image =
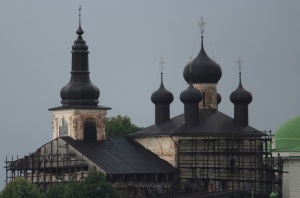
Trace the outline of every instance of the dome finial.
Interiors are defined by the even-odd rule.
[[[79,36],[81,39],[81,36],[84,32],[81,27],[81,9],[82,9],[80,4],[78,11],[79,11],[79,26],[77,31],[76,32]]]
[[[243,62],[243,61],[239,55],[239,58],[237,62],[239,69],[239,81],[241,84],[241,69]]]
[[[163,83],[163,66],[165,62],[164,63],[163,57],[161,57],[161,61],[159,62],[161,69],[161,83]]]

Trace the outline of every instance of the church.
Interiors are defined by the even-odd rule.
[[[283,194],[285,198],[295,198],[299,197],[300,190],[299,187],[299,182],[300,172],[299,170],[300,164],[300,115],[295,116],[289,119],[280,126],[273,137],[273,142],[272,147],[273,155],[277,155],[279,154],[284,161],[283,168],[284,173],[282,181],[283,181],[282,190],[283,188]]]
[[[282,198],[282,170],[283,162],[279,156],[272,157],[271,145],[272,139],[270,133],[255,129],[248,124],[248,107],[252,100],[252,94],[243,88],[241,69],[239,73],[239,84],[236,90],[231,93],[230,99],[234,107],[234,114],[233,118],[219,111],[217,106],[221,101],[221,96],[217,91],[217,85],[222,76],[222,70],[219,64],[210,58],[205,52],[203,35],[205,23],[202,19],[200,23],[201,33],[201,48],[199,54],[183,68],[183,76],[187,84],[187,88],[181,92],[180,97],[184,107],[184,114],[170,118],[170,105],[175,97],[163,85],[163,72],[161,72],[161,85],[150,97],[155,109],[155,123],[127,136],[120,136],[114,137],[106,136],[104,119],[111,107],[99,105],[100,90],[91,82],[89,75],[88,47],[82,36],[84,32],[79,19],[79,26],[76,32],[78,36],[72,47],[71,80],[60,90],[61,106],[48,109],[53,113],[52,125],[53,139],[28,155],[18,159],[6,160],[6,183],[18,176],[23,177],[44,188],[48,187],[56,183],[67,182],[73,179],[80,181],[84,180],[89,170],[95,169],[104,173],[110,183],[128,197],[183,197],[187,195],[191,197],[255,197],[266,198],[275,193]]]

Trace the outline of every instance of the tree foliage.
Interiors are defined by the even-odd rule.
[[[86,197],[93,198],[115,198],[119,197],[118,191],[112,187],[110,183],[107,181],[105,176],[103,173],[95,171],[90,171],[87,177],[84,182],[85,184],[85,193]]]
[[[116,198],[120,197],[118,191],[114,188],[111,185],[106,179],[105,175],[103,173],[93,170],[88,173],[88,175],[83,182],[79,182],[74,180],[69,182],[65,185],[61,184],[55,184],[52,188],[48,190],[47,194],[47,198],[80,198],[84,197],[93,198]]]
[[[115,135],[127,135],[131,133],[135,132],[142,129],[142,127],[139,127],[133,124],[132,125],[131,118],[126,115],[127,116],[116,115],[118,116],[107,118],[105,118],[106,126],[106,135],[110,136]]]
[[[64,185],[60,184],[55,184],[51,187],[52,188],[48,190],[47,194],[47,198],[64,198],[64,194],[66,187]]]
[[[91,170],[88,174],[84,181],[78,182],[80,181],[73,180],[65,184],[61,183],[54,184],[47,192],[46,194],[39,189],[33,184],[29,180],[19,177],[15,178],[15,180],[10,182],[6,186],[0,194],[0,198],[119,198],[120,195],[117,189],[113,188],[111,184],[107,181],[104,174],[95,170]]]
[[[15,178],[15,179],[7,184],[1,193],[0,198],[44,198],[46,197],[44,193],[28,180],[24,178],[18,177]]]

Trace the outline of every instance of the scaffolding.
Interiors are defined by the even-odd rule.
[[[271,135],[269,131],[269,134],[243,134],[245,133],[227,135],[211,134],[206,136],[188,137],[179,137],[178,148],[178,167],[180,171],[180,175],[181,181],[187,191],[236,191],[248,193],[252,193],[257,197],[269,197],[270,193],[274,191],[278,193],[278,197],[282,197],[282,184],[283,162],[280,157],[273,158],[271,150]]]
[[[108,180],[112,183],[113,186],[119,190],[122,195],[126,195],[126,197],[152,197],[165,196],[170,197],[175,194],[179,193],[179,179],[178,174],[170,173],[169,174],[163,173],[156,173],[154,174],[123,174],[115,175],[111,176]]]
[[[178,137],[177,144],[177,163],[178,173],[128,174],[116,174],[106,175],[108,181],[124,195],[127,197],[151,197],[163,196],[167,197],[180,196],[185,193],[192,193],[196,192],[212,194],[211,192],[218,193],[224,192],[233,193],[245,193],[241,197],[245,195],[254,194],[254,198],[268,198],[271,192],[276,192],[279,198],[282,197],[282,186],[283,160],[278,156],[272,157],[271,144],[272,139],[270,133],[260,134],[262,133],[252,134],[236,133],[227,135],[213,134],[198,136]],[[56,183],[67,183],[71,181],[83,181],[87,175],[89,170],[95,167],[85,156],[75,150],[67,144],[60,142],[56,139],[46,144],[33,153],[20,159],[16,158],[6,159],[5,163],[6,173],[6,183],[10,182],[16,177],[23,177],[31,181],[45,190]]]
[[[5,166],[6,172],[6,178],[5,182],[7,183],[11,181],[16,177],[22,177],[27,179],[41,188],[46,189],[56,183],[67,183],[71,181],[81,181],[87,176],[88,166],[85,162],[83,156],[76,155],[69,152],[69,147],[67,144],[63,146],[58,145],[58,141],[53,141],[49,144],[51,149],[46,153],[42,153],[40,148],[35,152],[25,156],[19,159],[18,156],[15,160],[12,156],[10,161],[6,156]]]
[[[46,191],[56,183],[66,184],[69,182],[81,182],[86,178],[88,171],[95,168],[82,154],[76,152],[67,144],[63,145],[56,139],[41,147],[35,152],[21,158],[13,158],[9,159],[6,157],[5,165],[6,173],[6,183],[7,183],[13,180],[17,177],[22,177],[29,180]],[[169,195],[177,191],[178,187],[178,173],[156,173],[154,174],[116,174],[106,175],[107,179],[112,185],[113,187],[117,188],[122,195],[127,195],[124,197],[143,197]]]

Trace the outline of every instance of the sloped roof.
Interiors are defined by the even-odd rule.
[[[277,151],[300,151],[300,115],[299,115],[288,120],[278,128],[278,129],[275,133],[275,146]]]
[[[260,135],[264,135],[266,134],[250,126],[241,126],[237,125],[231,117],[223,113],[216,110],[199,110],[199,117],[200,121],[198,126],[194,126],[192,127],[184,123],[184,114],[179,115],[173,118],[161,125],[152,125],[134,133],[129,135],[130,137],[151,136],[158,135],[165,136],[191,136],[214,135],[224,135],[237,133],[241,133],[251,135],[251,134]]]
[[[179,171],[167,162],[161,159],[156,155],[138,144],[124,137],[120,136],[118,137],[109,137],[104,141],[84,141],[74,140],[69,137],[61,137],[64,141],[81,153],[87,158],[98,166],[108,174],[133,174],[162,173],[175,173]]]
[[[174,131],[174,130],[178,128],[184,124],[184,119],[183,115],[179,115],[167,121],[161,125],[152,125],[134,133],[130,134],[129,137],[132,136],[145,136],[162,135],[168,136],[171,135]]]

